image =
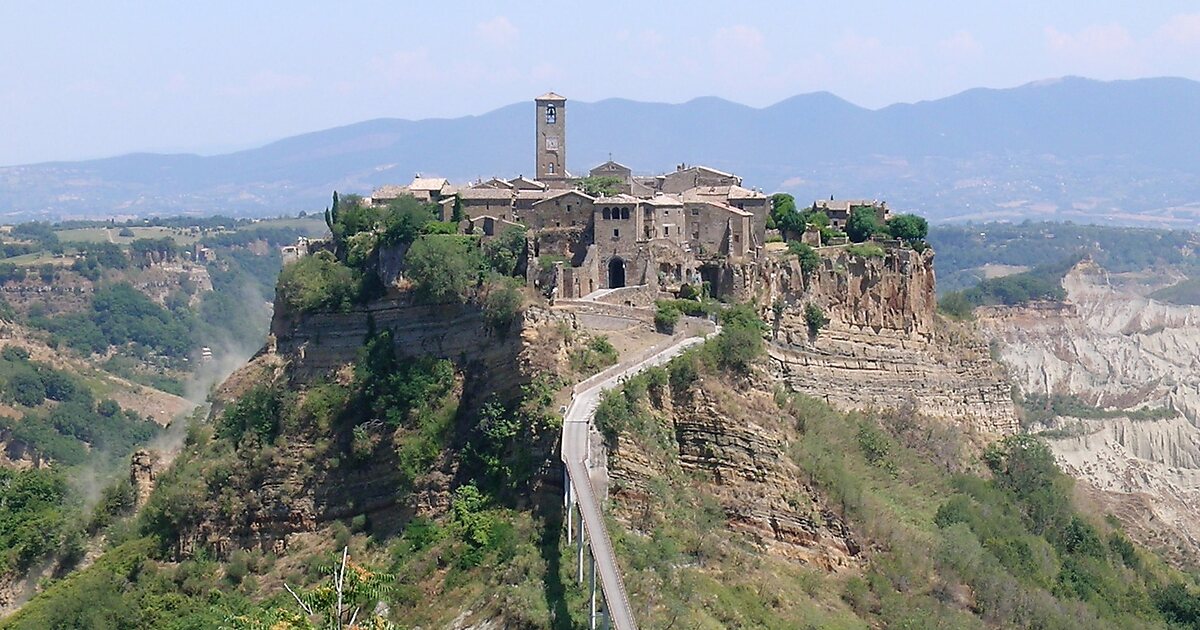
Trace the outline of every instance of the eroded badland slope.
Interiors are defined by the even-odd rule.
[[[1166,304],[1145,297],[1144,278],[1113,277],[1087,259],[1068,273],[1062,282],[1067,294],[1065,303],[982,309],[979,324],[998,341],[999,353],[1023,392],[1041,397],[1031,404],[1031,430],[1053,429],[1048,435],[1061,464],[1142,541],[1165,551],[1180,564],[1193,565],[1200,549],[1200,529],[1196,525],[1200,507],[1200,428],[1200,308]],[[1060,401],[1070,397],[1076,404],[1051,406],[1046,397]]]

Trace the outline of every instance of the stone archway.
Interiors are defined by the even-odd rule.
[[[626,275],[625,262],[619,257],[613,257],[608,264],[608,288],[620,288],[625,286],[626,280],[625,273]]]

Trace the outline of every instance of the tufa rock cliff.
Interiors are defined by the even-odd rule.
[[[932,250],[888,249],[883,256],[859,256],[842,249],[826,248],[818,268],[806,276],[795,257],[771,261],[744,285],[771,308],[763,315],[771,325],[771,342],[768,347],[773,374],[793,389],[823,399],[842,409],[893,408],[911,404],[923,415],[959,422],[983,434],[1012,434],[1019,430],[1005,370],[991,358],[986,342],[974,331],[936,316],[935,279]],[[814,334],[805,316],[805,308],[812,303],[828,318],[828,323]]]
[[[659,483],[680,483],[717,499],[726,529],[742,534],[762,551],[830,571],[859,566],[860,546],[842,519],[824,505],[787,453],[798,436],[782,415],[771,394],[772,384],[763,378],[734,385],[709,377],[683,391],[672,392],[669,385],[651,393],[651,407],[643,425],[636,433],[623,433],[609,455],[610,492],[618,514],[636,534],[653,535],[651,513],[657,509],[662,498]]]

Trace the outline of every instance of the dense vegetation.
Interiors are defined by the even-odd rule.
[[[344,311],[384,292],[378,268],[381,247],[403,255],[402,276],[411,282],[417,299],[429,303],[458,303],[477,302],[494,329],[502,334],[517,313],[522,301],[519,284],[511,279],[521,274],[526,242],[523,228],[511,228],[484,243],[478,235],[458,235],[456,224],[436,221],[437,204],[423,204],[410,196],[403,196],[382,207],[369,205],[354,197],[341,198],[335,192],[333,205],[326,213],[326,220],[333,235],[333,250],[304,257],[281,272],[278,285],[278,299],[299,311]]]
[[[1164,230],[1027,221],[1019,224],[998,223],[933,226],[928,240],[937,252],[936,265],[939,292],[960,290],[971,286],[983,278],[978,268],[988,264],[1011,265],[1029,267],[1052,265],[1087,254],[1105,269],[1115,273],[1144,270],[1158,266],[1170,266],[1184,270],[1196,269],[1198,261],[1193,254],[1197,241],[1194,231]]]
[[[891,217],[884,224],[879,221],[873,209],[863,207],[855,208],[846,222],[844,232],[830,226],[830,217],[815,204],[802,210],[798,209],[794,197],[786,193],[772,194],[772,208],[767,220],[767,228],[778,229],[787,238],[797,238],[811,225],[819,229],[823,243],[836,238],[848,238],[851,243],[862,243],[873,237],[893,238],[919,250],[924,249],[929,227],[925,218],[912,214],[898,214]]]
[[[1028,271],[981,281],[973,287],[959,291],[946,293],[939,299],[939,307],[943,313],[959,319],[968,317],[974,307],[984,305],[1019,305],[1034,301],[1063,301],[1067,295],[1061,283],[1067,272],[1078,262],[1078,258],[1069,258],[1054,264],[1042,265]]]
[[[18,405],[23,412],[19,420],[0,415],[0,434],[8,435],[8,439],[25,445],[41,456],[63,465],[75,465],[90,461],[100,468],[107,461],[124,457],[136,446],[157,434],[157,426],[131,411],[123,410],[112,400],[96,401],[89,386],[75,375],[31,360],[25,350],[6,345],[0,355],[0,392],[5,402]]]

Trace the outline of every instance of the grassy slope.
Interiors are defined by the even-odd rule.
[[[929,425],[907,413],[843,414],[806,397],[780,394],[769,425],[779,426],[790,457],[826,506],[848,521],[865,550],[862,565],[833,575],[760,550],[753,540],[729,530],[709,479],[696,478],[679,467],[672,450],[673,431],[663,410],[650,404],[646,381],[632,378],[632,415],[619,425],[627,438],[647,445],[651,464],[661,472],[650,480],[658,502],[637,535],[614,520],[613,533],[643,627],[778,628],[1166,627],[1167,617],[1187,620],[1196,584],[1135,548],[1098,515],[1080,515],[1069,510],[1069,481],[1043,460],[1014,458],[1011,444],[1002,465],[991,481],[975,449],[953,428]],[[563,536],[560,496],[554,488],[504,490],[505,479],[488,473],[466,442],[501,430],[505,421],[459,418],[459,436],[442,445],[459,467],[450,503],[409,521],[400,533],[372,532],[370,519],[336,523],[298,541],[285,556],[256,552],[215,561],[202,549],[181,563],[169,559],[170,512],[211,509],[200,487],[216,473],[235,471],[239,478],[271,463],[279,443],[234,445],[208,428],[196,427],[173,472],[162,478],[148,516],[114,525],[109,539],[117,546],[92,568],[61,581],[0,627],[32,628],[131,611],[129,621],[108,627],[201,628],[235,615],[260,616],[290,606],[280,584],[316,585],[333,549],[347,543],[360,562],[394,575],[397,581],[381,595],[393,619],[407,627],[443,627],[453,621],[500,620],[509,627],[579,628],[584,621],[584,592],[574,581],[574,557]],[[698,378],[711,389],[728,392],[734,404],[747,383],[700,361],[698,372],[681,368],[681,359],[665,374],[644,377],[684,384]],[[536,442],[506,442],[499,454],[530,451],[549,458],[554,450]],[[338,432],[337,414],[327,408],[308,430]],[[1164,598],[1162,586],[1180,583],[1182,598]],[[484,489],[481,502],[464,501],[467,486]],[[295,438],[295,428],[284,427],[283,441]]]

